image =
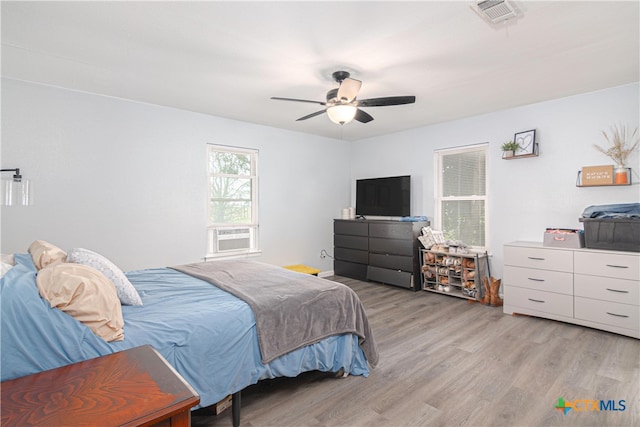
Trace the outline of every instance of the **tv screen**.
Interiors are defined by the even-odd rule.
[[[364,216],[368,215],[373,216],[409,216],[411,208],[410,203],[410,176],[398,176],[392,177],[365,179],[356,180],[356,215]]]

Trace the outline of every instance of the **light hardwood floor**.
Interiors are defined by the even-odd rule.
[[[597,330],[534,317],[504,315],[501,308],[489,307],[452,297],[423,292],[414,292],[389,286],[333,276],[328,279],[344,283],[356,291],[365,306],[378,346],[381,361],[368,378],[358,377],[336,379],[317,372],[304,374],[298,377],[264,381],[242,392],[241,426],[364,426],[640,426],[640,340]],[[566,415],[554,408],[561,396],[566,401],[583,400],[615,400],[618,409],[620,399],[625,401],[625,411],[569,411]],[[230,409],[219,416],[210,416],[206,409],[193,414],[193,426],[221,427],[231,425]]]

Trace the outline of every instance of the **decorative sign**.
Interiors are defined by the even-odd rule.
[[[606,185],[610,185],[614,183],[613,172],[613,165],[605,165],[601,166],[586,166],[582,168],[582,185],[585,186]]]

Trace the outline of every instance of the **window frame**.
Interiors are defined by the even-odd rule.
[[[444,231],[442,227],[443,222],[442,213],[442,208],[443,202],[452,201],[476,201],[480,200],[484,202],[484,246],[479,246],[471,245],[472,250],[484,251],[488,250],[489,225],[489,179],[488,156],[489,143],[481,143],[471,145],[435,150],[434,151],[434,198],[435,204],[434,211],[434,225],[435,229]],[[443,157],[449,155],[455,155],[475,151],[479,151],[484,153],[485,161],[485,195],[458,196],[442,196],[443,192]]]
[[[205,259],[225,257],[233,257],[260,253],[259,240],[259,219],[258,215],[259,211],[258,188],[259,181],[258,176],[258,164],[259,150],[255,149],[207,143],[206,148],[206,195],[207,253]],[[211,200],[212,190],[211,185],[212,177],[239,177],[251,180],[251,217],[249,222],[223,223],[217,223],[211,222],[212,206]],[[250,155],[251,167],[251,174],[247,175],[218,173],[210,170],[210,157],[212,152],[220,152],[247,155]],[[217,242],[218,230],[228,230],[247,228],[250,230],[250,243],[248,248],[220,251],[217,250]]]

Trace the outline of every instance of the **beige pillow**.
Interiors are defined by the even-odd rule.
[[[58,263],[49,266],[39,271],[36,278],[37,285],[41,296],[48,301],[52,308],[57,308],[72,316],[87,326],[98,336],[107,341],[119,341],[124,339],[124,321],[120,304],[114,284],[101,273],[93,268],[82,264]]]
[[[30,246],[28,250],[32,257],[34,264],[38,270],[42,269],[48,265],[66,261],[66,254],[63,250],[48,242],[40,240],[35,240]]]

